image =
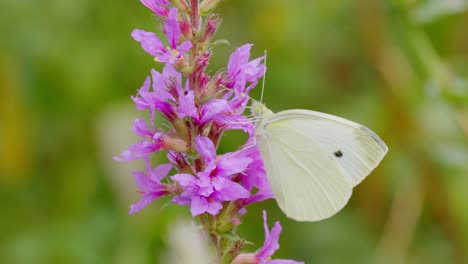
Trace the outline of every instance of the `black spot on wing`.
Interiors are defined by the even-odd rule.
[[[341,150],[339,150],[333,153],[336,157],[340,158],[344,155],[343,154]]]

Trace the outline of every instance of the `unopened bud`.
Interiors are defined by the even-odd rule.
[[[181,118],[177,118],[171,121],[171,123],[176,131],[179,137],[187,141],[189,141],[189,134],[190,132],[188,127],[184,120],[180,119]]]
[[[179,25],[181,32],[185,39],[191,39],[192,37],[192,32],[190,24],[187,20],[186,18],[182,18],[179,22]]]
[[[181,11],[184,12],[188,12],[190,10],[188,5],[186,1],[184,0],[169,0],[171,3]]]
[[[207,51],[200,56],[196,59],[195,64],[193,71],[194,76],[195,75],[198,75],[204,72],[209,62],[209,60],[211,56],[211,52]]]
[[[167,150],[172,150],[178,152],[187,152],[189,149],[189,144],[185,141],[181,139],[177,138],[172,138],[166,137],[162,139],[162,147]]]
[[[201,2],[200,7],[200,14],[203,15],[209,14],[212,10],[213,11],[222,0],[205,0]]]
[[[242,253],[244,254],[240,254],[233,260],[232,264],[255,264],[259,263],[257,261],[256,255],[252,253]]]
[[[199,40],[201,44],[200,45],[204,48],[206,48],[211,41],[218,28],[221,23],[221,19],[218,16],[214,15],[210,15],[206,20],[205,27],[203,31],[203,34]]]

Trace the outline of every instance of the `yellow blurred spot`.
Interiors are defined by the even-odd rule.
[[[254,19],[254,30],[255,34],[260,34],[259,39],[263,40],[267,43],[269,43],[270,47],[274,47],[284,40],[283,32],[287,32],[286,28],[288,20],[287,9],[288,1],[272,1],[272,2],[259,10]]]
[[[25,101],[21,96],[21,89],[15,60],[0,56],[0,149],[0,184],[12,184],[23,183],[31,171],[31,144],[29,134],[30,129],[28,119],[29,112],[26,110]]]

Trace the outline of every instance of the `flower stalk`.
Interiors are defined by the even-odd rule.
[[[279,247],[278,241],[281,227],[277,222],[270,233],[266,225],[266,212],[264,216],[266,237],[265,245],[255,253],[242,253],[245,240],[236,235],[236,231],[249,204],[259,202],[273,197],[267,180],[258,148],[254,144],[254,124],[243,115],[249,98],[248,94],[256,85],[265,72],[264,57],[250,60],[251,43],[241,46],[232,53],[225,70],[217,70],[213,76],[207,70],[215,46],[212,42],[222,20],[216,15],[211,13],[221,0],[203,0],[199,6],[199,0],[141,0],[152,12],[164,20],[164,41],[157,34],[136,28],[131,35],[155,61],[164,65],[161,73],[153,69],[133,99],[137,110],[150,112],[149,122],[141,118],[136,119],[132,131],[143,139],[131,146],[114,159],[121,161],[144,159],[146,170],[132,173],[142,199],[130,206],[130,214],[138,212],[154,200],[168,195],[174,204],[189,206],[192,215],[201,225],[205,233],[217,250],[219,264],[241,263],[269,263],[272,255]],[[228,153],[219,153],[218,146],[224,133],[229,130],[241,130],[249,135],[249,139],[235,151]],[[162,151],[167,152],[168,163],[152,165],[150,156]],[[164,126],[154,120],[157,114],[167,121]],[[288,260],[276,260],[276,263],[300,263]]]
[[[200,16],[199,18],[199,0],[191,0],[190,13],[192,25],[192,29],[193,28],[195,32],[198,32]]]

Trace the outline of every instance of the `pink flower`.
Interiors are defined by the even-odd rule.
[[[179,152],[183,152],[187,151],[187,143],[180,139],[172,138],[165,134],[161,132],[157,131],[153,132],[142,118],[139,118],[135,120],[133,128],[133,132],[141,137],[145,138],[144,139],[132,145],[126,150],[121,153],[120,156],[115,156],[113,160],[122,161],[128,161],[135,160],[141,158],[145,158],[153,152],[157,152],[161,150],[174,150]]]
[[[126,150],[121,153],[120,156],[115,156],[113,160],[122,161],[129,161],[139,159],[139,158],[148,156],[151,152],[156,152],[163,148],[163,133],[159,132],[152,132],[149,128],[146,123],[141,117],[135,120],[133,128],[133,132],[138,135],[145,139],[132,145]]]
[[[201,118],[199,122],[200,124],[198,125],[202,125],[210,121],[219,121],[219,117],[226,113],[230,113],[231,109],[227,101],[223,99],[212,99],[201,107]]]
[[[145,207],[154,200],[168,193],[166,186],[161,184],[161,180],[169,173],[172,168],[172,164],[164,164],[160,165],[153,169],[151,167],[148,156],[145,159],[146,169],[146,173],[138,171],[133,171],[133,177],[136,184],[142,197],[139,201],[131,205],[129,213],[130,214],[136,213]]]
[[[243,186],[251,192],[256,188],[257,192],[248,198],[242,201],[242,205],[246,206],[249,204],[259,202],[268,199],[273,198],[273,194],[270,186],[266,176],[266,172],[264,168],[263,161],[260,154],[258,147],[255,145],[253,145],[253,140],[249,140],[244,146],[246,148],[244,152],[246,156],[250,157],[253,161],[249,165],[242,175],[241,180]]]
[[[229,60],[227,70],[227,76],[225,80],[225,87],[233,89],[234,92],[228,93],[224,96],[224,100],[230,98],[230,105],[232,109],[236,109],[238,113],[242,113],[249,99],[248,94],[252,88],[253,88],[257,85],[258,81],[264,74],[266,70],[266,66],[260,63],[265,59],[262,57],[249,61],[250,51],[252,44],[245,44],[232,53]]]
[[[304,262],[299,262],[291,260],[270,260],[272,255],[279,249],[279,236],[282,230],[282,228],[279,222],[275,222],[275,223],[270,233],[267,223],[267,217],[265,209],[263,212],[264,227],[265,235],[265,240],[263,245],[256,253],[256,257],[258,261],[257,263],[262,264],[299,264]]]
[[[257,252],[253,253],[247,253],[241,254],[237,256],[233,263],[238,264],[304,264],[304,262],[297,262],[297,261],[281,259],[271,260],[271,256],[279,249],[279,236],[282,230],[282,228],[279,222],[275,223],[270,233],[267,223],[266,211],[263,211],[263,215],[265,235],[265,240],[263,245]]]
[[[165,47],[162,42],[157,35],[151,32],[147,32],[139,29],[135,29],[132,33],[132,37],[137,41],[141,43],[141,45],[146,52],[154,56],[156,61],[164,63],[173,64],[179,60],[192,46],[191,41],[185,41],[179,45],[178,43],[180,39],[181,33],[180,27],[177,18],[177,8],[172,8],[169,12],[168,16],[165,20],[164,30],[170,47]]]
[[[180,73],[176,71],[172,65],[167,64],[161,73],[153,69],[151,72],[152,78],[152,91],[150,91],[150,79],[148,76],[147,78],[135,97],[131,97],[135,103],[137,110],[141,110],[150,109],[151,113],[151,119],[153,124],[155,111],[159,111],[169,120],[173,120],[177,118],[182,118],[186,116],[196,117],[198,114],[197,108],[195,107],[194,92],[190,90],[187,81],[185,89],[182,86],[182,77]]]
[[[203,159],[205,164],[205,169],[197,173],[197,177],[189,174],[175,174],[172,178],[182,186],[184,190],[179,196],[174,197],[173,201],[179,204],[191,205],[191,211],[194,216],[207,212],[213,215],[217,215],[222,208],[222,202],[236,200],[250,197],[250,192],[237,182],[232,181],[232,176],[245,170],[252,161],[249,157],[245,157],[238,153],[227,153],[217,160],[215,148],[211,140],[205,137],[198,136],[195,140],[195,147],[197,151]]]
[[[174,107],[167,101],[173,96],[166,90],[165,78],[161,74],[154,70],[152,70],[153,87],[153,91],[150,91],[150,87],[151,81],[150,77],[147,77],[142,87],[138,91],[137,95],[131,98],[135,102],[136,110],[144,110],[149,109],[151,116],[151,122],[154,128],[154,121],[155,111],[159,111],[169,120],[173,120],[177,118],[177,116]]]
[[[247,92],[257,84],[259,79],[263,76],[266,70],[266,66],[260,63],[265,59],[262,57],[249,61],[250,54],[250,50],[253,45],[251,44],[245,44],[237,49],[234,53],[231,54],[228,64],[227,73],[227,84],[226,84],[228,88],[235,88],[240,91],[244,91],[246,83],[251,83],[248,88]]]
[[[156,14],[159,16],[163,17],[167,17],[167,16],[169,12],[169,8],[166,6],[170,3],[169,2],[168,0],[140,0],[142,3],[144,5],[151,10]]]

